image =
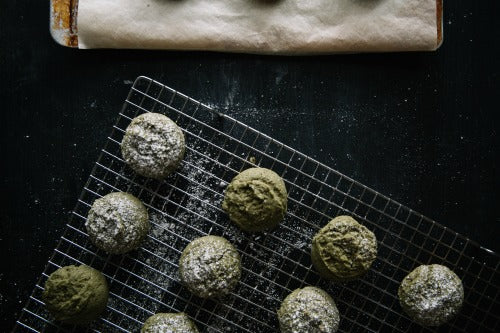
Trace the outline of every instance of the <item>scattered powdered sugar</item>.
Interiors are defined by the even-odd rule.
[[[229,333],[234,332],[234,326],[229,323],[226,320],[222,319],[219,315],[212,320],[212,321],[208,327],[206,328],[206,332],[209,333],[216,333],[225,332]]]
[[[168,199],[173,203],[173,211],[167,210],[166,213],[175,215],[172,222],[181,227],[175,230],[178,235],[188,240],[191,240],[198,236],[214,233],[213,227],[219,225],[220,209],[223,188],[216,186],[221,182],[209,170],[214,163],[207,158],[192,152],[188,152],[176,176],[177,178],[175,188]]]
[[[143,250],[138,252],[138,258],[143,264],[139,271],[139,275],[143,277],[139,284],[140,290],[157,299],[162,299],[169,287],[176,283],[177,277],[177,263],[179,255],[172,247],[175,242],[175,236],[171,230],[175,230],[172,224],[164,215],[157,213],[149,214],[152,225],[150,235],[143,245]],[[155,303],[150,310],[155,312],[159,309],[160,303]]]
[[[225,227],[223,236],[227,239],[233,244],[237,245],[239,249],[242,245],[247,238],[246,238],[244,233],[235,225],[234,224],[230,224]],[[252,243],[249,243],[249,245],[254,243]]]

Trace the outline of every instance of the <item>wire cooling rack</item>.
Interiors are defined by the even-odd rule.
[[[438,331],[455,332],[499,331],[499,256],[464,237],[344,175],[269,137],[176,91],[146,77],[139,77],[131,89],[116,123],[79,198],[72,217],[19,319],[14,331],[40,332],[44,331],[81,332],[82,328],[62,326],[52,321],[41,299],[44,284],[49,274],[61,266],[73,264],[87,264],[103,272],[110,284],[110,299],[104,315],[87,329],[91,332],[138,332],[144,320],[156,312],[186,312],[203,332],[278,332],[276,312],[285,296],[294,289],[308,285],[318,286],[329,292],[335,300],[341,315],[340,332],[387,332],[428,331],[415,324],[402,312],[397,299],[397,289],[402,278],[420,264],[440,263],[448,266],[459,275],[465,286],[465,302],[459,316]],[[376,234],[378,241],[378,257],[371,270],[361,279],[341,285],[322,280],[311,267],[309,251],[312,235],[333,217],[341,214],[352,215]],[[272,169],[284,178],[289,194],[289,205],[286,218],[276,230],[252,235],[240,232],[219,208],[225,187],[239,171],[255,165]],[[184,131],[187,145],[186,156],[178,172],[163,181],[147,179],[133,173],[122,160],[119,146],[125,129],[133,117],[147,111],[163,113],[178,123]],[[233,242],[242,255],[242,278],[235,292],[221,300],[202,300],[189,293],[178,281],[177,264],[181,251],[192,239],[207,234],[221,235]],[[89,209],[94,200],[112,191],[126,191],[140,198],[148,208],[153,228],[143,246],[138,250],[124,256],[111,256],[97,249],[89,242],[84,224]]]

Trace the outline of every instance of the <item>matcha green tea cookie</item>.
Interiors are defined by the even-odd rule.
[[[190,318],[184,313],[157,313],[146,320],[141,330],[141,333],[197,333],[199,332],[196,326]]]
[[[377,254],[377,247],[376,238],[374,234],[364,226],[360,224],[350,216],[338,216],[332,220],[315,235],[312,242],[311,255],[312,263],[321,276],[339,282],[351,280],[359,277],[364,274],[368,270],[375,259]]]
[[[459,311],[462,305],[464,298],[464,291],[462,283],[459,277],[452,271],[448,268],[441,265],[434,264],[430,265],[422,265],[416,268],[403,279],[399,288],[398,293],[400,303],[404,311],[417,323],[424,326],[438,326],[443,324],[455,316]]]
[[[163,179],[175,170],[183,159],[185,151],[185,141],[183,133],[179,127],[169,118],[161,114],[155,113],[144,113],[133,119],[127,128],[121,144],[121,149],[122,155],[127,164],[136,172],[145,177],[159,179]]]
[[[90,238],[94,245],[107,252],[113,254],[122,254],[128,252],[137,248],[148,233],[150,226],[148,218],[148,213],[145,207],[139,199],[130,194],[122,192],[115,192],[106,195],[99,199],[95,200],[89,212],[85,225]]]
[[[241,263],[239,254],[232,244],[224,238],[216,236],[206,236],[195,239],[187,245],[181,255],[179,263],[179,274],[181,282],[194,294],[199,297],[206,298],[216,297],[225,295],[231,292],[239,281],[241,274]]]
[[[88,266],[75,266],[71,265],[60,268],[51,274],[46,281],[42,297],[49,312],[59,321],[70,324],[76,324],[83,325],[88,323],[99,317],[106,307],[108,296],[108,286],[105,277],[98,271]]]
[[[286,297],[282,303],[280,308],[277,313],[281,332],[284,333],[332,333],[337,331],[340,322],[339,313],[335,303],[331,297],[323,290],[319,288],[310,286],[300,289],[296,289]]]
[[[275,227],[282,221],[285,215],[287,207],[287,193],[284,181],[274,171],[264,168],[251,168],[242,172],[235,177],[227,187],[222,207],[229,216],[230,219],[242,229],[249,232],[256,232],[261,231]]]

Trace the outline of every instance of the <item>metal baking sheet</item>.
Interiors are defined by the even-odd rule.
[[[87,264],[103,272],[109,283],[111,292],[108,306],[101,318],[89,327],[88,332],[137,332],[148,317],[157,312],[186,312],[197,324],[202,332],[278,332],[276,312],[285,296],[294,289],[308,285],[319,286],[331,294],[338,306],[341,317],[339,332],[489,332],[498,332],[500,328],[499,303],[499,256],[465,237],[254,129],[149,78],[139,77],[135,82],[74,209],[73,215],[21,315],[14,332],[41,332],[46,331],[81,332],[82,328],[63,326],[53,321],[45,309],[41,296],[47,276],[62,265]],[[309,253],[312,236],[333,217],[341,214],[351,215],[374,232],[378,240],[378,256],[371,269],[363,278],[345,284],[336,284],[320,278],[312,267]],[[267,233],[247,234],[235,227],[220,208],[224,189],[233,177],[242,170],[255,165],[272,169],[284,178],[289,194],[289,205],[286,217],[277,229]],[[165,113],[184,130],[187,145],[186,156],[178,171],[163,181],[142,178],[129,169],[121,158],[120,145],[124,131],[134,116],[146,112]],[[465,301],[463,308],[456,318],[438,330],[427,330],[413,323],[402,311],[397,298],[397,289],[403,277],[420,264],[443,264],[454,270],[464,283]],[[177,275],[178,261],[181,251],[193,239],[206,234],[220,235],[230,240],[241,253],[243,270],[241,282],[232,294],[221,300],[203,300],[194,296],[180,284]],[[126,191],[140,198],[149,209],[153,229],[141,249],[122,256],[111,256],[95,248],[88,239],[84,225],[89,208],[95,199],[114,191]]]
[[[79,0],[50,0],[50,29],[53,39],[59,44],[67,47],[78,48],[78,30],[77,26],[78,8],[78,4]],[[437,36],[436,47],[438,47],[442,44],[443,38],[443,5],[442,0],[436,0]]]

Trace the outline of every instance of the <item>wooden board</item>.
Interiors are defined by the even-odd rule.
[[[77,27],[78,5],[79,0],[51,0],[50,13],[50,28],[51,34],[54,40],[61,45],[74,48],[78,48],[78,32]],[[437,37],[436,46],[438,47],[443,43],[443,0],[436,0],[437,30]]]

